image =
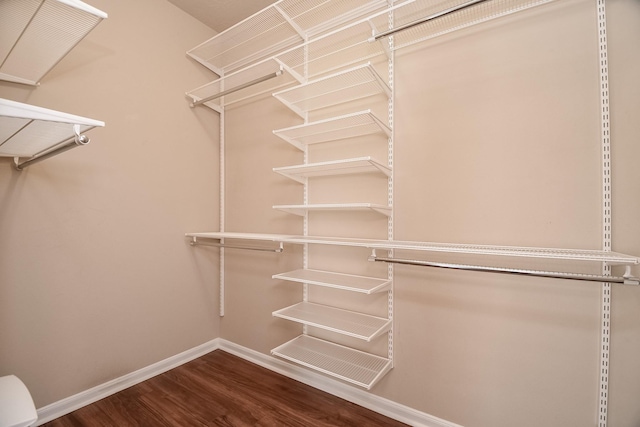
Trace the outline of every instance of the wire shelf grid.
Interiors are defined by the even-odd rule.
[[[274,93],[274,96],[299,115],[305,117],[308,112],[335,105],[376,95],[383,95],[388,97],[392,94],[389,88],[369,62],[362,65],[328,76],[323,77],[289,89]]]
[[[391,326],[391,321],[385,318],[369,315],[308,302],[303,302],[272,312],[273,316],[304,324],[359,339],[369,342],[387,332],[388,332]]]
[[[372,113],[370,109],[364,111],[358,112],[314,122],[273,131],[275,135],[279,137],[300,149],[303,150],[306,145],[339,140],[346,139],[359,136],[370,135],[378,133],[383,134],[388,138],[391,134],[391,129]]]
[[[273,275],[272,278],[277,279],[326,287],[334,288],[342,290],[367,294],[371,294],[388,290],[391,284],[391,280],[363,276],[308,269],[300,269],[284,273]]]

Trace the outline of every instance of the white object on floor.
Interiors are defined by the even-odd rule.
[[[0,377],[0,427],[24,427],[32,425],[37,419],[37,414],[35,406],[31,396],[26,386],[19,378],[14,375]]]

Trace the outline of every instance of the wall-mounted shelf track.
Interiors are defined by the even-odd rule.
[[[371,203],[340,203],[338,204],[319,204],[297,205],[274,205],[273,208],[297,215],[304,216],[307,212],[316,211],[373,211],[388,216],[391,214],[391,208],[388,206]]]
[[[304,183],[306,178],[311,177],[330,176],[346,174],[369,173],[381,173],[389,177],[391,173],[390,168],[369,156],[356,158],[330,161],[285,167],[273,168],[273,171],[294,180],[298,182]]]
[[[33,163],[38,159],[43,159],[71,148],[88,143],[88,138],[81,134],[94,128],[105,126],[104,122],[44,108],[0,98],[0,156],[9,157],[14,157],[19,170],[26,162]],[[29,158],[21,164],[19,158]]]
[[[306,335],[302,335],[272,350],[272,354],[329,375],[362,387],[370,390],[392,367],[391,361],[385,358],[353,349]]]
[[[308,145],[351,138],[376,134],[381,134],[388,138],[391,134],[390,128],[378,118],[369,110],[358,112],[286,128],[272,131],[274,134],[303,151]]]
[[[21,1],[0,1],[0,26],[2,33],[0,40],[0,80],[35,85],[94,28],[104,19],[107,18],[107,14],[78,0],[25,0]]]
[[[273,316],[334,332],[369,342],[387,332],[391,326],[391,321],[388,319],[336,308],[324,305],[307,302],[303,302],[272,312]]]
[[[348,291],[362,293],[370,295],[379,292],[383,292],[389,289],[391,284],[391,280],[363,276],[308,269],[300,269],[284,273],[273,275],[271,278],[289,281],[333,288]]]
[[[291,88],[272,94],[289,108],[304,118],[309,112],[328,107],[376,95],[391,96],[391,90],[371,64],[368,63]]]

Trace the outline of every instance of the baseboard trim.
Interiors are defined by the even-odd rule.
[[[144,381],[218,349],[222,350],[275,372],[381,414],[415,427],[463,427],[458,425],[416,410],[309,370],[223,339],[218,338],[128,374],[82,392],[38,409],[38,420],[33,426],[38,426],[55,419]]]
[[[403,405],[342,382],[333,379],[307,369],[239,345],[220,338],[219,345],[220,349],[263,367],[348,401],[409,425],[417,427],[463,427],[458,425]]]
[[[208,342],[123,376],[97,386],[38,409],[38,420],[33,426],[38,426],[67,414],[85,406],[123,390],[181,365],[204,355],[219,348],[220,339],[217,338]]]

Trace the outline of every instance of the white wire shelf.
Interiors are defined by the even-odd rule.
[[[0,156],[9,157],[40,157],[73,139],[79,134],[97,127],[105,126],[104,122],[18,102],[4,99],[0,99]]]
[[[227,75],[190,91],[185,94],[190,98],[193,107],[200,103],[216,111],[221,112],[223,108],[264,94],[270,94],[274,91],[300,83],[303,79],[294,73],[281,63],[273,59],[268,59],[252,66]]]
[[[387,0],[343,0],[325,1],[315,0],[302,2],[298,0],[280,0],[190,50],[187,54],[220,76],[233,72],[275,55],[283,51],[301,44],[334,28],[383,10],[387,8]]]
[[[553,0],[497,0],[470,2],[466,0],[447,0],[435,2],[431,0],[417,0],[403,4],[394,11],[394,28],[398,29],[407,26],[404,30],[393,32],[394,38],[394,49],[398,50],[449,33],[540,5],[548,3]],[[386,24],[372,21],[372,27],[376,28],[373,39],[385,32],[390,32]]]
[[[308,145],[357,137],[376,134],[383,134],[387,137],[391,136],[391,129],[372,113],[370,109],[358,112],[318,121],[272,131],[274,134],[297,148],[303,151]]]
[[[309,269],[300,269],[292,271],[273,275],[272,278],[277,279],[320,286],[361,293],[368,295],[389,290],[391,285],[391,281],[387,279],[382,279],[364,276],[354,275]]]
[[[273,94],[280,101],[297,114],[304,118],[308,112],[376,95],[391,96],[391,90],[369,62],[362,65],[308,82]]]
[[[300,303],[272,312],[273,316],[285,319],[306,325],[315,327],[355,338],[369,342],[389,331],[392,323],[389,319],[378,317],[318,304],[307,302],[300,302]]]
[[[330,161],[285,167],[273,168],[273,171],[301,183],[305,183],[305,179],[309,177],[330,176],[348,174],[369,173],[376,172],[381,173],[388,177],[391,175],[391,169],[369,156],[356,158]]]
[[[106,18],[107,14],[78,0],[26,0],[22,1],[0,1],[0,26],[2,33],[0,40],[0,79],[16,83],[35,85],[71,50],[97,25]]]
[[[620,253],[597,250],[504,246],[407,241],[399,241],[313,236],[263,234],[223,232],[209,232],[207,233],[186,233],[187,237],[197,236],[217,239],[222,238],[234,238],[250,240],[267,240],[292,244],[314,244],[355,247],[386,250],[394,249],[427,252],[437,252],[478,255],[501,256],[556,260],[566,260],[592,262],[604,262],[609,264],[634,265],[640,264],[640,257]]]
[[[370,203],[342,203],[340,204],[320,204],[298,205],[274,205],[273,208],[297,215],[303,216],[310,211],[371,211],[379,213],[386,216],[391,216],[391,207],[383,205]]]
[[[393,366],[389,359],[363,352],[306,335],[302,335],[272,350],[271,353],[274,355],[367,389],[371,389]]]

